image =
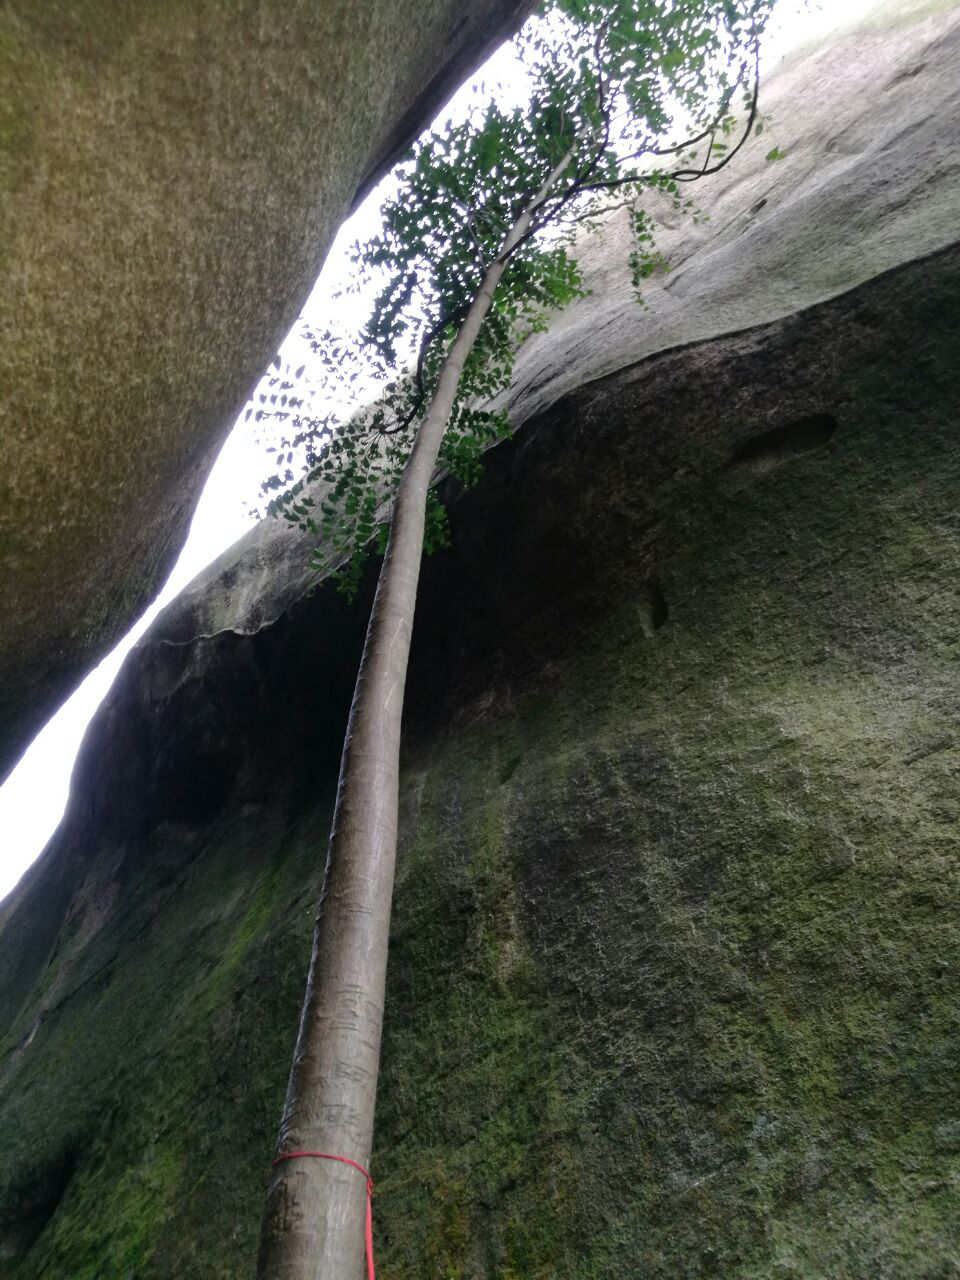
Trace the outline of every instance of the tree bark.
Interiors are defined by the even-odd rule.
[[[431,405],[419,429],[398,488],[387,550],[377,587],[347,729],[326,866],[315,929],[304,1004],[278,1140],[278,1154],[306,1150],[347,1157],[369,1168],[379,1059],[397,833],[401,714],[423,544],[426,499],[464,364],[475,343],[510,254],[528,232],[536,212],[568,164],[568,156],[555,169],[507,235],[499,256],[491,263],[443,365]],[[330,1159],[295,1158],[275,1163],[267,1194],[258,1261],[258,1280],[360,1280],[364,1273],[365,1180],[359,1170]]]

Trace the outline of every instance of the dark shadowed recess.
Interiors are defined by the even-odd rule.
[[[0,1260],[15,1258],[27,1252],[55,1212],[65,1193],[77,1163],[77,1152],[65,1146],[59,1154],[43,1163],[32,1177],[25,1179],[18,1188],[16,1195],[5,1203],[0,1218]]]
[[[805,454],[823,449],[831,440],[837,428],[837,422],[831,414],[819,413],[774,427],[748,439],[736,449],[726,464],[727,471],[746,470],[761,473]]]

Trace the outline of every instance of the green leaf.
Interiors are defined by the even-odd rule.
[[[351,335],[308,327],[303,331],[319,361],[310,370],[319,401],[344,404],[343,414],[311,419],[300,398],[281,395],[279,411],[262,413],[290,429],[277,455],[319,487],[322,552],[328,564],[346,556],[337,580],[348,593],[355,591],[372,532],[386,536],[376,517],[393,496],[452,343],[480,285],[487,264],[503,252],[505,237],[553,171],[554,188],[538,209],[539,227],[508,257],[490,309],[464,363],[440,456],[440,465],[467,485],[478,481],[486,448],[511,432],[506,415],[485,413],[480,407],[510,387],[517,348],[529,335],[547,330],[554,312],[586,293],[575,258],[575,232],[603,224],[604,210],[630,200],[633,239],[628,267],[635,287],[668,265],[653,243],[655,224],[641,205],[646,194],[666,192],[677,210],[700,218],[691,201],[682,199],[677,180],[689,181],[690,146],[671,158],[668,147],[651,173],[650,149],[679,140],[683,118],[696,122],[689,132],[718,159],[732,157],[750,123],[732,105],[751,87],[740,70],[753,65],[754,37],[770,16],[771,0],[542,0],[539,9],[548,20],[525,27],[516,50],[530,78],[529,102],[508,110],[491,103],[462,120],[421,137],[395,171],[395,191],[383,204],[379,229],[350,253],[357,282],[376,282],[372,305],[358,333]],[[430,493],[424,545],[441,547],[450,536],[445,513]],[[289,489],[271,511],[309,523],[310,497],[294,502]],[[610,146],[605,111],[624,132],[623,145]],[[264,492],[292,484],[293,473],[266,480]],[[279,390],[293,390],[306,371],[302,364],[291,376]],[[590,190],[570,185],[590,174]],[[631,145],[647,159],[628,161]],[[781,160],[785,154],[775,147],[766,159]]]

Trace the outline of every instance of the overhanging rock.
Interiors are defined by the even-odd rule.
[[[151,598],[174,562],[206,473],[237,413],[306,298],[335,232],[355,196],[426,123],[442,101],[531,8],[527,0],[216,0],[197,5],[154,0],[79,0],[68,5],[12,0],[0,11],[0,297],[0,779],[41,724]]]

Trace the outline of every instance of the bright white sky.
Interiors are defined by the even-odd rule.
[[[205,566],[251,527],[247,504],[256,502],[259,484],[270,469],[270,461],[255,440],[251,423],[244,424],[242,415],[213,468],[199,502],[184,549],[159,597],[122,641],[85,680],[40,733],[0,791],[0,899],[8,892],[40,853],[58,825],[66,803],[71,770],[86,726],[114,679],[127,652],[144,633],[159,611]],[[767,76],[788,51],[834,27],[846,24],[872,9],[879,0],[813,0],[808,9],[798,0],[780,0],[780,10],[765,43],[761,68]],[[376,231],[378,210],[385,193],[383,186],[372,193],[357,213],[343,226],[332,247],[326,265],[303,312],[315,329],[326,327],[334,314],[342,330],[349,299],[331,300],[348,278],[347,250],[355,240],[368,238]],[[480,80],[510,82],[513,62],[508,48],[499,51],[445,109],[440,119],[466,114]],[[309,359],[299,320],[281,349],[281,357],[295,368]]]

